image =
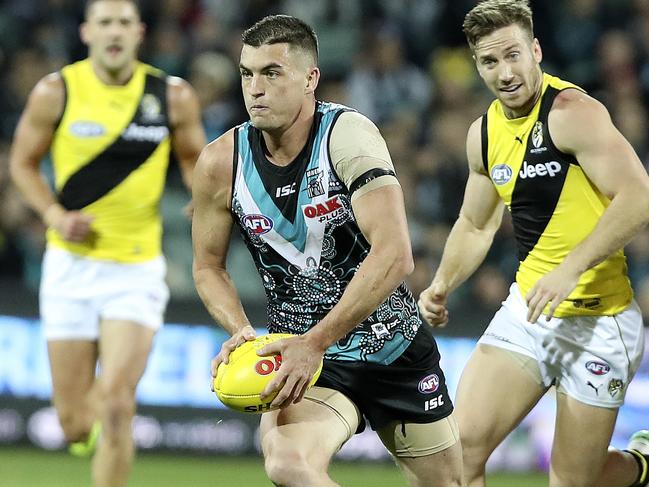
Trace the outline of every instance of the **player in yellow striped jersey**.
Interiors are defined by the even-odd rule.
[[[484,258],[501,221],[504,205],[511,211],[520,263],[510,294],[482,336],[463,373],[456,398],[466,480],[470,487],[485,486],[485,462],[499,443],[507,436],[552,385],[556,386],[557,417],[550,472],[550,486],[647,486],[647,442],[637,435],[627,451],[606,451],[627,387],[642,359],[644,340],[643,322],[628,281],[623,246],[649,221],[649,178],[633,149],[613,125],[606,109],[577,86],[544,73],[540,66],[543,51],[533,34],[532,13],[525,0],[486,0],[474,7],[465,18],[464,27],[480,76],[496,98],[486,113],[471,125],[466,141],[470,173],[460,214],[448,238],[442,260],[430,287],[421,294],[419,304],[425,319],[434,326],[443,326],[448,322],[447,296],[471,275]]]
[[[53,384],[53,399],[66,439],[74,445],[96,437],[94,423],[101,422],[102,432],[93,464],[94,486],[125,486],[133,455],[131,422],[135,409],[135,388],[144,371],[155,331],[161,326],[168,296],[161,245],[162,228],[159,207],[171,149],[175,151],[186,186],[191,186],[193,166],[205,142],[196,93],[184,80],[169,76],[137,60],[137,51],[145,32],[135,0],[88,0],[85,20],[80,29],[82,39],[89,49],[88,57],[42,79],[33,90],[17,128],[11,155],[11,171],[14,181],[48,227],[40,295],[41,316],[49,354]],[[55,176],[54,193],[39,172],[40,160],[50,150]],[[101,376],[95,378],[96,360],[100,361]]]

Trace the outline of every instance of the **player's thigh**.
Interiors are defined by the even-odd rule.
[[[100,354],[99,358],[101,369],[100,382],[105,393],[117,389],[125,389],[134,392],[136,386],[144,372],[155,334],[155,329],[132,321],[114,320],[104,319],[100,327]]]
[[[262,450],[267,464],[275,462],[305,462],[315,469],[326,470],[332,457],[340,448],[356,431],[361,419],[359,411],[352,401],[340,392],[321,387],[314,387],[308,391],[303,400],[286,408],[265,413],[261,416],[260,431]]]
[[[462,475],[462,450],[460,445],[458,425],[453,414],[437,421],[429,423],[411,423],[395,421],[377,431],[379,436],[386,447],[391,453],[404,472],[411,486],[459,486]]]
[[[543,385],[539,369],[535,359],[523,354],[490,345],[478,344],[463,371],[458,386],[455,411],[459,426],[465,456],[484,460],[495,448],[521,421],[544,394],[547,389]]]
[[[53,402],[60,411],[69,409],[73,410],[82,405],[94,382],[97,357],[97,345],[95,341],[81,340],[50,340],[47,344],[53,388]]]
[[[583,403],[563,393],[557,393],[557,413],[551,463],[550,482],[550,487],[569,486],[592,486],[600,474],[606,459],[608,447],[616,421],[618,409],[594,406]]]

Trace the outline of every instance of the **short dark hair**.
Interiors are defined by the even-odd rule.
[[[84,12],[85,17],[87,20],[89,12],[92,5],[98,2],[104,0],[86,0]],[[134,5],[139,15],[141,12],[139,2],[138,0],[106,0],[109,1],[126,1]]]
[[[479,3],[472,9],[467,14],[463,23],[463,31],[472,50],[480,39],[498,29],[514,24],[519,25],[529,36],[531,41],[534,37],[533,28],[532,11],[527,0],[486,0]]]
[[[318,42],[317,37],[312,27],[305,22],[292,16],[286,15],[268,15],[243,32],[242,39],[244,44],[256,47],[266,44],[286,43],[304,50],[311,54],[317,65],[318,58]]]

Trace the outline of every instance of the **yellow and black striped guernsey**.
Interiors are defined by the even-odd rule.
[[[548,128],[548,115],[557,94],[564,89],[578,87],[544,73],[541,97],[527,116],[508,120],[498,99],[493,102],[482,120],[482,154],[484,166],[500,196],[511,211],[520,262],[516,277],[521,292],[524,297],[538,279],[556,267],[572,249],[591,233],[609,202],[588,179],[575,158],[558,150],[551,139]],[[627,307],[632,298],[632,291],[627,275],[625,255],[620,250],[598,265],[583,273],[575,290],[558,308],[554,315],[561,317],[576,315],[610,315],[618,313]]]
[[[68,210],[80,210],[94,217],[91,237],[81,244],[66,242],[51,228],[47,235],[49,244],[91,258],[111,260],[121,262],[141,262],[157,257],[161,252],[161,237],[162,231],[159,204],[164,185],[169,159],[170,145],[166,93],[166,75],[153,67],[138,62],[132,77],[125,86],[104,85],[95,74],[89,59],[63,67],[61,72],[66,86],[66,103],[62,118],[55,132],[51,148],[58,201]]]

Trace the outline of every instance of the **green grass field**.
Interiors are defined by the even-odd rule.
[[[228,486],[243,487],[272,486],[264,474],[260,458],[214,458],[144,454],[140,454],[134,467],[129,485],[133,487],[211,487]],[[61,452],[47,452],[30,449],[14,449],[2,448],[0,452],[0,486],[5,487],[82,487],[90,485],[90,460],[77,459]],[[331,469],[331,476],[343,486],[356,487],[406,487],[405,482],[395,466],[387,464],[337,462]],[[538,487],[548,485],[544,475],[539,474],[531,475],[494,475],[489,478],[489,487]]]

